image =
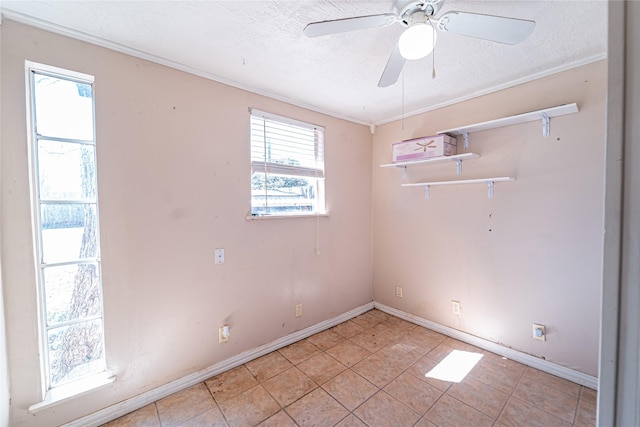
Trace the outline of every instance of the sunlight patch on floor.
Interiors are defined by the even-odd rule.
[[[430,371],[425,376],[429,378],[433,378],[444,381],[457,383],[461,382],[480,360],[483,356],[483,354],[456,350],[454,350]]]

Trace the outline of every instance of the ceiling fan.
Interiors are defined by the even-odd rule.
[[[532,33],[535,27],[535,21],[507,17],[455,11],[450,11],[437,18],[435,16],[442,6],[444,0],[399,0],[394,3],[393,12],[310,23],[302,30],[309,38],[356,30],[387,26],[397,22],[406,27],[390,56],[378,84],[379,87],[386,87],[396,83],[406,59],[417,59],[427,56],[435,46],[437,35],[436,30],[513,45],[520,43]]]

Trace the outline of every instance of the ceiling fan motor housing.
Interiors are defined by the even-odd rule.
[[[430,17],[435,15],[442,5],[443,0],[415,0],[411,1],[403,0],[398,0],[394,5],[394,11],[397,15],[400,23],[405,26],[409,26],[413,23],[417,22],[416,19],[420,19],[423,23],[428,15]],[[418,11],[421,14],[417,15]]]

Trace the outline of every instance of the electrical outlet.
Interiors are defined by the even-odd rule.
[[[459,301],[456,301],[452,300],[451,303],[451,307],[452,313],[456,315],[460,315],[461,313],[461,305]]]
[[[303,307],[301,303],[295,306],[295,317],[297,318],[302,316],[303,311]]]
[[[402,298],[403,296],[403,292],[402,287],[397,286],[395,290],[395,296],[398,298]]]
[[[546,329],[544,325],[534,323],[532,326],[532,337],[537,340],[546,341]]]
[[[223,326],[219,328],[219,343],[223,343],[228,341],[230,333],[229,326],[227,325],[223,325]]]
[[[224,256],[225,258],[224,248],[219,248],[215,249],[215,264],[220,264],[224,263]]]

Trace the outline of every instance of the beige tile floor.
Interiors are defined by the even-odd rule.
[[[414,426],[418,427],[475,426],[596,426],[596,392],[590,389],[490,353],[374,309],[339,325],[235,368],[108,423],[107,427],[134,426],[188,427],[205,426],[303,426]],[[482,358],[461,382],[455,384],[424,376],[455,349],[482,354]]]

